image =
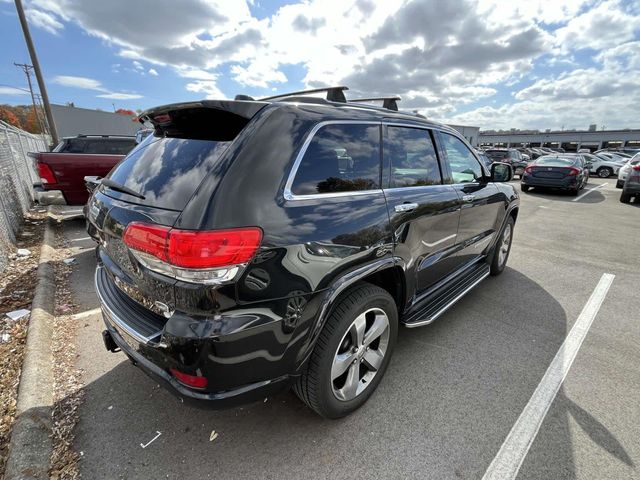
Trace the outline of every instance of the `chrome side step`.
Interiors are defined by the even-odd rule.
[[[490,274],[490,266],[484,262],[480,262],[460,278],[456,278],[454,283],[443,287],[434,293],[425,301],[424,306],[414,313],[408,316],[403,322],[406,327],[411,328],[427,325],[434,321],[477,285]]]

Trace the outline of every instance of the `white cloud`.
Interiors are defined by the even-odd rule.
[[[77,76],[68,76],[60,75],[53,78],[52,82],[63,86],[83,89],[98,90],[103,90],[101,83],[97,80],[85,77]]]
[[[633,40],[635,32],[639,30],[640,16],[626,11],[619,0],[610,0],[602,2],[593,8],[577,16],[569,21],[567,25],[559,29],[555,33],[557,46],[564,52],[581,49],[589,48],[597,50],[614,47],[628,41]]]
[[[26,15],[30,24],[35,27],[40,28],[52,34],[57,35],[65,26],[53,15],[45,11],[28,8],[25,12]]]
[[[101,94],[97,95],[97,97],[109,99],[124,100],[136,99],[143,98],[143,96],[138,94],[132,94],[112,92],[112,93]]]
[[[157,76],[159,75],[156,69],[152,68],[151,67],[148,71],[149,74],[153,76]]]
[[[106,88],[97,80],[86,77],[72,76],[55,76],[51,82],[67,87],[103,92],[96,97],[102,98],[122,100],[136,99],[143,98],[142,95],[131,93],[117,92],[113,92]]]
[[[0,95],[29,95],[29,91],[7,86],[0,86]]]
[[[215,81],[209,80],[197,80],[197,81],[189,83],[186,86],[187,91],[198,93],[205,93],[207,98],[218,99],[222,99],[227,98],[217,86]]]

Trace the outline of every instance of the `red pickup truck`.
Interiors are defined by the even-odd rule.
[[[81,205],[87,202],[89,195],[85,183],[84,176],[105,177],[111,170],[136,144],[135,137],[121,136],[80,135],[76,137],[65,138],[50,152],[29,153],[36,161],[37,170],[41,179],[41,184],[34,186],[37,200],[44,205],[54,204]]]

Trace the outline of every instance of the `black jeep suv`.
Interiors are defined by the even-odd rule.
[[[453,129],[417,116],[398,112],[393,98],[382,108],[344,99],[344,87],[326,89],[327,99],[294,94],[256,101],[245,95],[234,100],[192,102],[162,106],[142,113],[141,120],[152,124],[155,131],[122,160],[94,191],[87,207],[88,232],[98,243],[95,282],[105,321],[104,342],[109,351],[123,351],[140,368],[183,398],[219,407],[260,399],[291,386],[307,405],[324,417],[339,418],[360,407],[377,388],[392,356],[399,326],[414,327],[429,324],[488,275],[497,275],[505,268],[519,206],[518,195],[510,184],[511,166],[500,163],[484,166],[462,136]]]

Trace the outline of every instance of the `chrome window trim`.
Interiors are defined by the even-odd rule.
[[[369,195],[382,192],[382,188],[371,190],[365,190],[346,192],[322,193],[297,195],[292,192],[292,185],[298,170],[300,164],[311,142],[318,131],[322,128],[328,125],[381,125],[382,121],[352,120],[329,120],[321,122],[314,126],[307,136],[299,152],[289,173],[284,189],[283,195],[285,199],[290,201],[297,200],[323,199],[340,197]]]

